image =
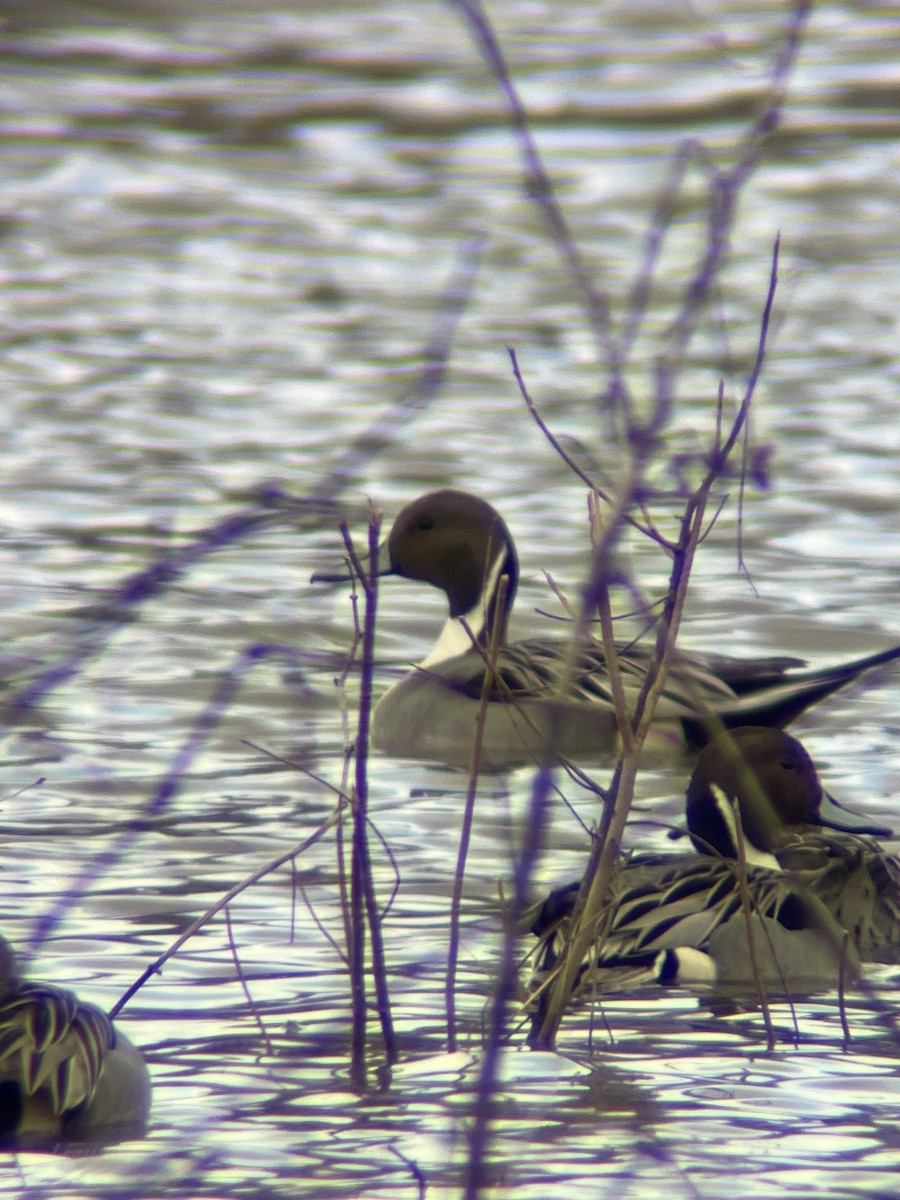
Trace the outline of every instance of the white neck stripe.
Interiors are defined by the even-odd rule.
[[[488,616],[496,602],[495,593],[507,555],[507,547],[505,541],[500,546],[494,562],[486,576],[482,591],[471,610],[457,618],[448,618],[435,645],[418,666],[423,669],[430,669],[468,652],[473,649],[473,639],[480,641],[488,624]],[[463,620],[468,626],[468,631],[463,624]]]
[[[423,669],[430,669],[472,650],[473,644],[469,633],[464,627],[460,618],[448,618],[437,641],[428,654],[418,665]]]
[[[715,800],[717,808],[725,824],[736,857],[738,853],[739,837],[734,804],[718,784],[711,784],[710,789]],[[745,862],[749,865],[778,871],[783,869],[774,855],[755,846],[747,837],[742,837]]]

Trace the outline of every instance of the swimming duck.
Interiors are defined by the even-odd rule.
[[[616,719],[601,647],[592,641],[577,649],[568,675],[571,646],[564,640],[537,638],[508,643],[507,626],[518,583],[518,561],[512,537],[498,512],[482,498],[447,488],[422,496],[400,512],[380,553],[386,558],[378,573],[427,583],[446,592],[450,613],[435,646],[419,664],[392,685],[374,708],[371,733],[374,745],[389,755],[433,760],[464,768],[470,766],[475,726],[485,675],[485,657],[498,622],[499,655],[489,695],[480,764],[482,770],[500,770],[544,758],[549,748],[562,757],[609,756],[617,749]],[[721,656],[677,655],[655,714],[656,747],[670,755],[708,740],[703,721],[711,711],[727,726],[754,724],[786,725],[809,706],[857,678],[862,672],[900,657],[900,645],[851,662],[821,669],[801,671],[804,661],[786,656],[744,661]],[[652,647],[634,646],[618,653],[631,703],[635,701],[655,652]],[[314,581],[342,581],[349,576],[317,573]],[[560,679],[571,679],[560,696]]]
[[[742,727],[720,735],[700,753],[687,793],[687,825],[698,855],[636,855],[623,862],[614,881],[612,900],[598,920],[603,930],[581,974],[579,988],[590,980],[602,990],[649,983],[748,985],[755,981],[753,957],[763,983],[782,991],[805,985],[836,984],[842,971],[852,979],[860,961],[900,961],[900,861],[867,835],[887,835],[890,831],[850,813],[826,794],[805,748],[787,733],[768,727]],[[545,973],[559,959],[579,884],[556,890],[539,908],[531,929],[542,939],[540,962]],[[740,881],[738,841],[743,843],[746,886],[752,918],[754,952],[749,949],[746,912]]]
[[[11,946],[0,938],[0,1139],[31,1145],[70,1140],[106,1141],[139,1133],[150,1112],[151,1087],[148,1069],[140,1052],[98,1007],[78,999],[73,993],[54,985],[19,979]]]

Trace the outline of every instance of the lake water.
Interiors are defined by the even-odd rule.
[[[584,490],[528,417],[509,366],[511,346],[544,417],[581,463],[615,470],[617,454],[597,402],[606,376],[576,288],[528,195],[503,100],[457,10],[437,3],[42,4],[5,5],[0,77],[3,438],[0,443],[3,675],[10,704],[4,742],[0,930],[32,958],[28,969],[106,1007],[209,906],[240,880],[312,834],[331,812],[347,734],[335,685],[353,630],[347,590],[308,583],[341,549],[331,500],[362,530],[370,497],[388,517],[423,490],[452,484],[486,495],[508,519],[524,565],[516,631],[539,633],[560,609],[543,572],[575,596],[589,553]],[[385,935],[402,1062],[380,1089],[360,1097],[348,1085],[349,986],[331,938],[340,935],[334,834],[244,893],[198,935],[126,1006],[120,1022],[151,1063],[155,1109],[147,1137],[80,1159],[31,1153],[0,1162],[0,1192],[17,1196],[451,1197],[456,1194],[498,944],[498,881],[506,882],[530,783],[524,770],[482,783],[464,897],[457,1050],[447,1054],[443,1010],[446,916],[466,781],[445,768],[373,757],[370,767],[372,817],[390,850],[375,865],[384,894],[400,876]],[[771,490],[747,492],[742,539],[755,591],[738,569],[734,504],[702,550],[682,642],[742,654],[784,652],[828,662],[896,641],[900,453],[897,213],[900,185],[896,12],[874,2],[822,6],[811,15],[780,127],[745,190],[720,292],[680,376],[671,447],[691,450],[710,435],[719,380],[739,396],[754,356],[775,235],[783,239],[772,337],[754,415],[754,438],[773,447]],[[620,998],[569,1015],[554,1055],[528,1053],[517,1030],[503,1062],[493,1194],[535,1198],[893,1196],[899,1188],[896,968],[877,967],[847,1008],[853,1041],[846,1050],[834,997],[775,1007],[779,1046],[768,1054],[758,1011],[720,1012],[690,993]],[[621,322],[656,204],[684,139],[700,140],[720,168],[761,105],[786,14],[776,0],[688,4],[515,1],[491,9],[554,188],[593,278]],[[877,688],[832,700],[798,726],[834,794],[900,829],[899,674],[888,670]],[[647,396],[661,339],[701,245],[705,172],[693,167],[627,374],[636,395]],[[393,582],[381,590],[379,662],[396,668],[424,655],[443,617],[441,596]],[[425,404],[419,378],[451,279],[472,275],[441,384]],[[579,874],[588,840],[569,808],[554,807],[539,886]],[[676,820],[685,773],[673,766],[642,776],[639,807],[654,820]],[[637,540],[621,553],[649,591],[662,585],[667,564]],[[261,487],[316,503],[269,521]],[[566,797],[587,824],[598,817],[592,797],[566,784]],[[662,829],[633,824],[632,844],[668,847]]]

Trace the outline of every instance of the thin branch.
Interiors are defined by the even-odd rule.
[[[599,357],[608,365],[611,380],[609,391],[616,405],[629,405],[629,399],[619,368],[618,354],[611,331],[608,297],[594,287],[589,272],[556,197],[552,182],[544,166],[529,126],[528,116],[508,69],[502,50],[489,20],[479,0],[450,0],[450,4],[462,13],[484,56],[490,71],[502,90],[524,170],[526,193],[538,206],[548,226],[552,240],[581,296],[590,331],[596,340]]]
[[[455,996],[460,934],[460,916],[463,885],[474,817],[474,809],[486,721],[492,692],[496,686],[498,657],[501,646],[503,621],[509,577],[503,574],[498,581],[490,640],[486,653],[485,667],[476,721],[468,783],[451,898],[448,956],[445,984],[445,1001],[448,1049],[452,1052],[456,1050],[456,1029]],[[480,645],[471,630],[465,626],[474,646]]]
[[[110,1019],[114,1019],[143,985],[167,963],[187,941],[238,895],[313,846],[338,822],[340,811],[338,806],[327,819],[308,837],[285,853],[268,862],[230,889],[189,926],[164,953],[142,972],[138,978],[126,991],[109,1012]]]

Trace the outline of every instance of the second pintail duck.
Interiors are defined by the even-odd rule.
[[[445,489],[422,496],[400,512],[379,555],[379,573],[427,583],[446,592],[450,614],[431,653],[387,690],[373,712],[372,739],[376,747],[391,755],[433,760],[464,768],[470,766],[475,727],[485,676],[485,657],[495,633],[499,650],[490,690],[479,766],[484,770],[500,770],[545,758],[549,750],[563,757],[610,756],[617,748],[617,727],[605,659],[598,643],[588,641],[573,655],[566,641],[538,638],[509,643],[506,631],[518,584],[518,559],[511,534],[498,512],[482,498],[457,490]],[[657,746],[672,755],[708,740],[704,723],[710,714],[727,727],[752,724],[783,727],[810,706],[872,669],[900,657],[900,645],[853,661],[821,669],[805,670],[803,660],[784,656],[750,660],[678,653],[656,711]],[[654,648],[638,645],[619,651],[619,661],[631,703],[635,700],[654,656]],[[317,573],[313,580],[334,582],[349,579],[349,575]]]
[[[841,976],[852,980],[860,961],[900,961],[900,861],[872,839],[891,832],[840,807],[823,789],[808,753],[794,737],[772,728],[747,727],[722,734],[701,752],[687,792],[687,826],[698,853],[693,855],[636,855],[620,864],[609,900],[597,920],[597,939],[581,969],[575,991],[590,982],[602,991],[655,983],[751,985],[758,979],[779,991],[836,984]],[[557,890],[532,911],[532,930],[540,939],[539,960],[544,978],[560,958],[579,886],[575,884]]]
[[[142,1054],[100,1009],[56,985],[23,979],[18,976],[14,952],[5,939],[0,938],[0,1144],[55,1149],[61,1142],[75,1141],[102,1144],[141,1134],[151,1106],[151,1080]]]

